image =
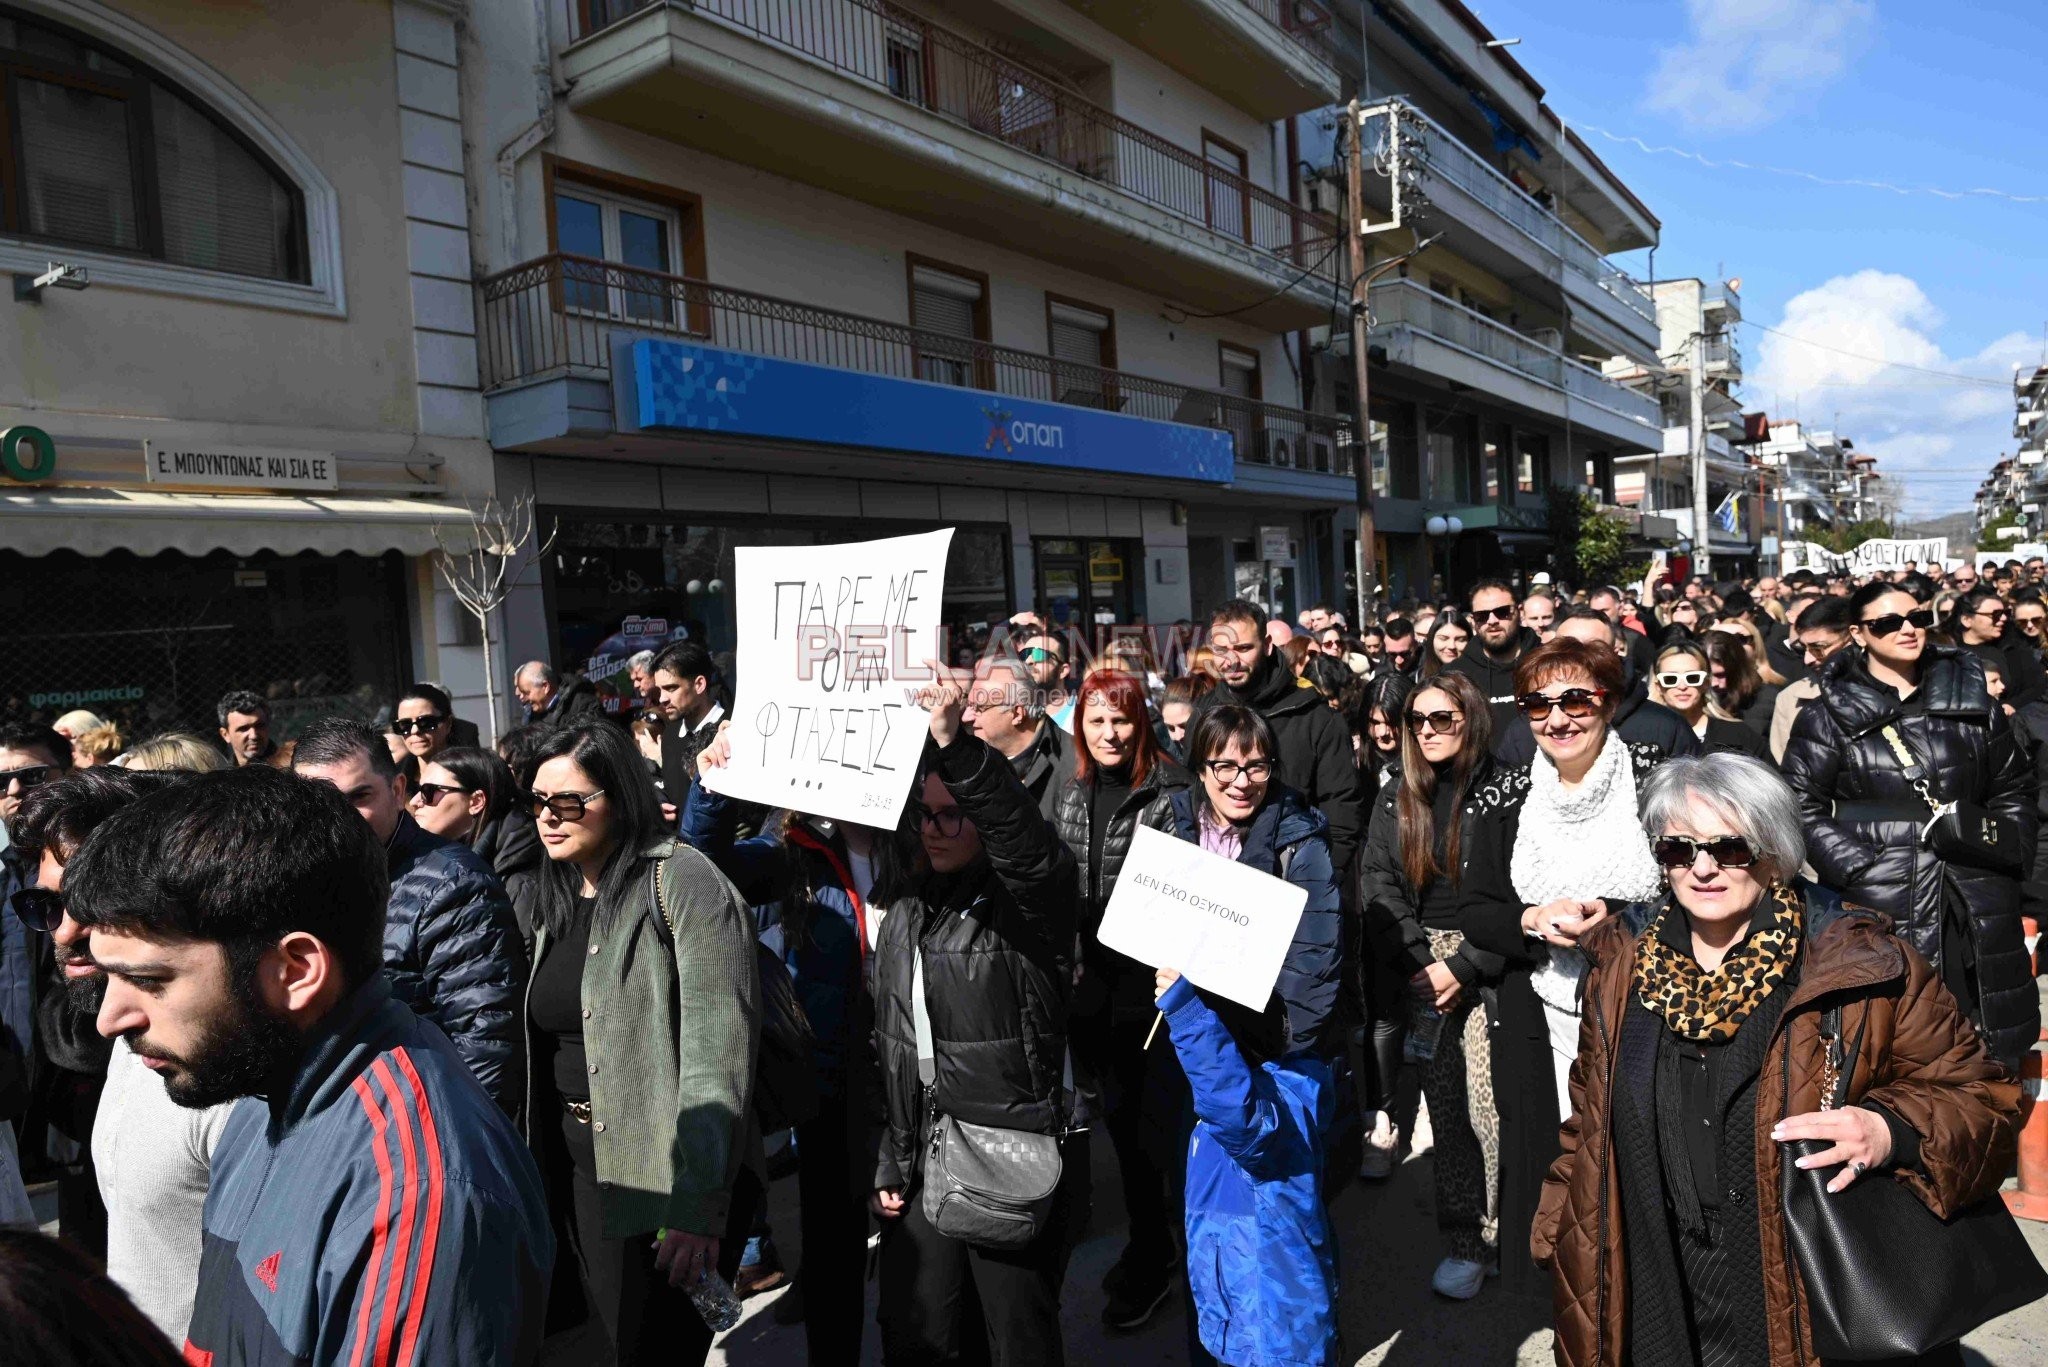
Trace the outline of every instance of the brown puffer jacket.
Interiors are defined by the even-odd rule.
[[[1797,983],[1774,1033],[1757,1086],[1755,1170],[1772,1367],[1818,1364],[1808,1332],[1804,1290],[1783,1227],[1779,1193],[1781,1148],[1768,1137],[1778,1120],[1820,1109],[1823,1053],[1820,1030],[1823,996],[1843,1005],[1845,1038],[1863,1038],[1850,1099],[1880,1103],[1921,1136],[1921,1171],[1862,1179],[1904,1181],[1942,1217],[1995,1193],[2014,1160],[2020,1087],[1993,1058],[1926,960],[1893,935],[1881,915],[1843,905],[1830,893],[1808,890],[1803,958]],[[1635,947],[1647,915],[1637,914],[1603,923],[1580,944],[1594,962],[1586,982],[1580,1053],[1569,1075],[1574,1114],[1561,1128],[1562,1153],[1547,1176],[1530,1242],[1535,1262],[1553,1273],[1556,1361],[1566,1367],[1619,1367],[1628,1354],[1628,1293],[1619,1176],[1613,1160],[1609,1115],[1615,1045],[1631,987]]]

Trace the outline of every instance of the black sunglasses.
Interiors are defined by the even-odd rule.
[[[421,783],[415,786],[414,792],[426,806],[436,806],[443,796],[450,794],[466,794],[474,790],[455,786],[430,783]]]
[[[559,820],[573,822],[582,820],[586,814],[589,803],[603,795],[602,789],[583,794],[565,792],[553,794],[529,793],[525,797],[533,815],[537,818],[545,811],[552,812]]]
[[[36,765],[8,771],[0,771],[0,793],[7,791],[9,787],[18,782],[23,791],[39,786],[50,778],[53,766],[45,765]]]
[[[1756,857],[1755,851],[1746,838],[1738,836],[1721,837],[1703,841],[1681,836],[1664,836],[1653,842],[1653,853],[1659,864],[1666,868],[1688,867],[1694,864],[1699,853],[1705,852],[1719,868],[1746,868],[1754,864]]]
[[[965,821],[965,813],[957,806],[935,809],[919,806],[916,811],[920,825],[934,829],[943,837],[950,838],[959,836]]]
[[[1607,694],[1605,689],[1569,688],[1555,698],[1539,693],[1520,695],[1516,700],[1517,708],[1532,721],[1542,721],[1549,716],[1554,707],[1561,709],[1568,718],[1582,719],[1596,712]]]
[[[1438,710],[1426,712],[1407,712],[1407,723],[1410,730],[1418,735],[1423,735],[1425,724],[1437,734],[1449,734],[1462,722],[1463,712],[1451,710]]]
[[[1906,614],[1892,613],[1869,619],[1863,619],[1858,623],[1876,637],[1887,637],[1896,633],[1905,625],[1909,624],[1922,631],[1929,630],[1935,625],[1936,615],[1933,610],[1924,608]]]
[[[27,928],[44,933],[53,933],[62,922],[66,914],[66,901],[62,891],[38,888],[24,888],[14,892],[9,901],[15,915]]]
[[[1504,621],[1512,620],[1518,611],[1514,604],[1510,604],[1486,610],[1472,609],[1469,615],[1476,621],[1483,621],[1487,620]]]
[[[431,731],[449,720],[448,716],[429,714],[421,717],[396,719],[390,724],[392,732],[402,737],[411,735],[416,730],[423,733]]]

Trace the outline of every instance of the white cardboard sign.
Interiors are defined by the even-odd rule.
[[[706,785],[733,798],[884,828],[896,824],[916,771],[929,724],[914,695],[931,680],[926,663],[937,647],[947,552],[953,532],[945,530],[867,542],[821,546],[735,548],[736,682],[729,764],[710,772]]]
[[[1098,934],[1103,944],[1150,966],[1173,968],[1197,985],[1257,1011],[1266,1007],[1308,899],[1303,888],[1201,849],[1199,845],[1142,825],[1136,829]]]

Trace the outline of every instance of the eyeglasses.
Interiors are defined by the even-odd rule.
[[[1514,604],[1509,604],[1485,610],[1473,609],[1469,614],[1476,623],[1488,620],[1499,621],[1508,621],[1513,619],[1518,611]]]
[[[583,819],[591,802],[604,795],[601,789],[582,794],[567,792],[548,794],[533,792],[526,795],[532,813],[537,819],[544,811],[551,812],[560,821],[577,822]]]
[[[436,806],[443,796],[450,794],[466,794],[475,790],[455,786],[430,783],[420,783],[415,787],[414,792],[424,806]]]
[[[1034,664],[1050,662],[1064,664],[1064,658],[1057,653],[1040,648],[1034,648],[1024,651],[1022,657],[1026,663]]]
[[[415,730],[423,734],[433,730],[449,720],[448,716],[429,714],[424,716],[397,719],[392,722],[390,728],[393,733],[402,737],[414,734]]]
[[[53,933],[62,922],[66,914],[66,900],[61,890],[37,888],[24,888],[14,892],[9,900],[15,916],[29,929],[45,933]]]
[[[1407,723],[1410,730],[1419,736],[1425,733],[1425,727],[1437,734],[1450,734],[1460,726],[1464,713],[1453,710],[1438,710],[1426,712],[1408,712]]]
[[[1273,762],[1264,758],[1242,763],[1225,759],[1212,759],[1205,762],[1204,769],[1219,782],[1226,785],[1235,783],[1241,776],[1259,784],[1270,779],[1273,771]]]
[[[1837,635],[1832,637],[1803,639],[1798,642],[1798,649],[1803,658],[1825,658],[1843,645],[1843,639]]]
[[[1887,637],[1896,633],[1904,626],[1909,624],[1921,631],[1929,630],[1935,625],[1936,615],[1931,609],[1920,609],[1913,612],[1904,614],[1892,613],[1869,619],[1863,619],[1859,622],[1870,634],[1880,637]]]
[[[1653,843],[1653,854],[1661,866],[1667,868],[1689,867],[1695,863],[1698,855],[1704,851],[1718,868],[1746,868],[1754,864],[1757,855],[1748,840],[1740,836],[1730,836],[1701,841],[1681,836],[1664,836]]]
[[[1566,716],[1575,719],[1582,719],[1597,712],[1608,691],[1601,689],[1569,688],[1554,698],[1540,693],[1532,693],[1519,696],[1516,700],[1517,708],[1532,721],[1544,721],[1555,707],[1562,710]]]
[[[2024,615],[2015,618],[2015,623],[2024,631],[2039,630],[2044,622],[2048,622],[2048,616],[2040,615]]]
[[[951,838],[959,835],[965,823],[965,813],[957,806],[940,808],[918,808],[917,815],[921,826],[935,830],[942,837]]]
[[[1668,671],[1660,672],[1655,675],[1655,680],[1660,687],[1668,688],[1679,687],[1698,687],[1707,681],[1708,675],[1706,671],[1691,670],[1687,671]]]
[[[50,778],[53,766],[43,765],[36,765],[8,771],[0,771],[0,793],[4,793],[17,782],[23,791],[39,786]]]

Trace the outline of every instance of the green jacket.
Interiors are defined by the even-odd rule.
[[[599,923],[613,913],[605,934],[593,929],[581,987],[590,1075],[591,1122],[607,1237],[628,1237],[663,1228],[716,1237],[725,1232],[731,1189],[743,1166],[761,1172],[760,1141],[752,1106],[760,1028],[760,996],[754,915],[724,875],[699,853],[665,838],[641,852],[621,909],[599,908]],[[674,954],[654,895],[653,870],[662,869],[666,908],[676,927]],[[537,966],[548,951],[551,935],[538,926],[533,961]]]

